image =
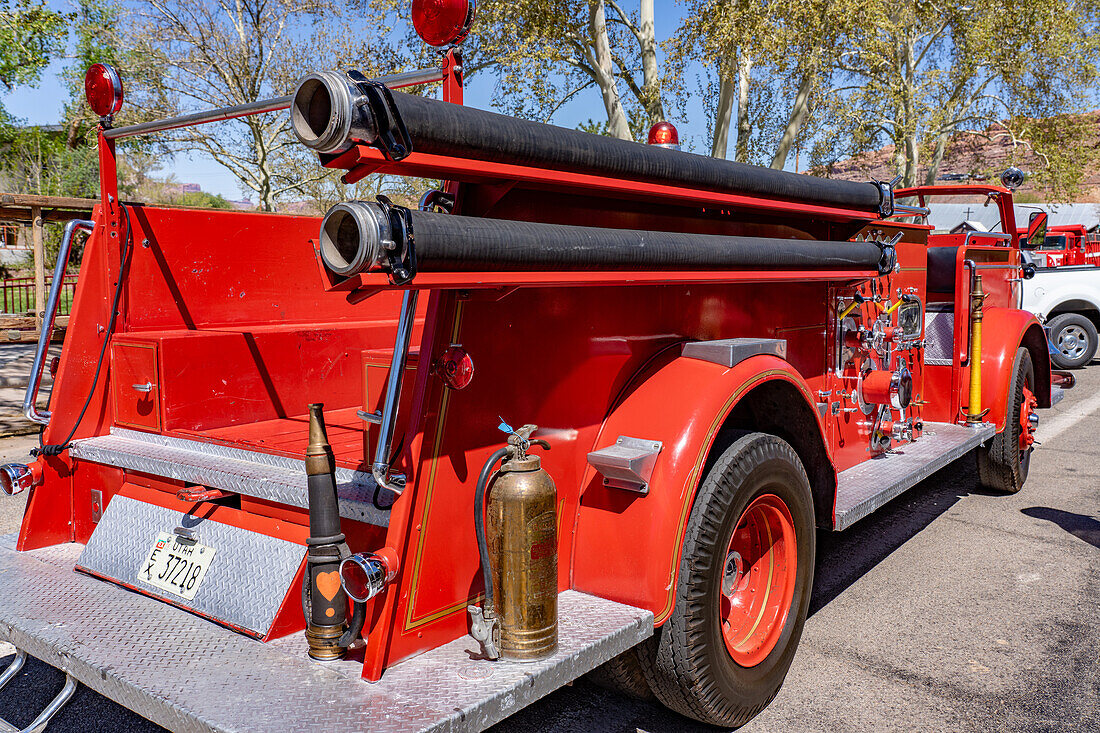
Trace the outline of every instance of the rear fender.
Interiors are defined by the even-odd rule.
[[[609,447],[621,435],[663,443],[646,494],[604,486],[602,476],[588,465],[583,475],[573,546],[573,588],[652,610],[659,625],[672,611],[685,529],[692,504],[709,458],[725,447],[723,427],[761,428],[751,421],[762,412],[788,413],[786,438],[803,446],[802,457],[813,483],[815,476],[824,477],[821,490],[815,484],[815,498],[824,497],[817,514],[831,520],[835,490],[835,472],[825,443],[821,419],[814,407],[814,395],[802,377],[787,361],[772,355],[755,355],[730,368],[710,362],[679,356],[652,364],[635,377],[606,418],[591,451]]]
[[[1045,333],[1033,314],[1021,310],[995,307],[983,309],[982,370],[982,406],[990,410],[985,420],[995,423],[998,433],[1004,429],[1009,400],[1009,394],[1016,352],[1021,346],[1028,349],[1034,366],[1035,380],[1035,395],[1040,407],[1050,407],[1050,361]]]

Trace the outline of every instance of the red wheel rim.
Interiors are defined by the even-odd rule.
[[[763,494],[752,501],[737,522],[724,557],[723,572],[719,589],[719,617],[726,648],[735,662],[744,667],[752,667],[764,660],[775,647],[783,631],[792,604],[797,568],[797,546],[794,525],[789,509],[780,498],[772,494]]]
[[[1025,384],[1022,391],[1022,399],[1020,407],[1020,425],[1019,448],[1022,457],[1032,446],[1035,440],[1035,433],[1038,422],[1038,418],[1033,416],[1037,407],[1037,400],[1027,384]]]

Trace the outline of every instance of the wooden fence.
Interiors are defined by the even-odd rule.
[[[35,277],[21,277],[0,280],[0,315],[22,315],[33,314],[38,310],[35,297]],[[78,276],[74,273],[65,275],[62,283],[57,314],[68,316],[75,290]],[[46,281],[46,287],[47,293],[52,284],[52,276],[47,276]]]

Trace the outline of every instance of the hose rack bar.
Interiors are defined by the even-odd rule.
[[[118,139],[156,132],[164,131],[214,122],[230,120],[242,117],[288,109],[293,98],[288,95],[243,104],[190,113],[169,118],[104,130],[103,134],[106,139]],[[382,77],[377,80],[394,89],[441,81],[445,77],[442,69],[424,69],[399,73]]]
[[[390,161],[377,149],[364,145],[358,145],[325,163],[326,167],[349,170],[342,179],[350,185],[375,172],[403,176],[487,184],[500,183],[519,183],[528,188],[582,190],[623,199],[749,209],[791,216],[809,216],[838,222],[867,222],[878,218],[877,213],[849,208],[816,204],[799,204],[793,213],[790,201],[743,194],[727,193],[670,184],[650,183],[635,180],[506,163],[475,161],[462,158],[414,152],[400,162]]]

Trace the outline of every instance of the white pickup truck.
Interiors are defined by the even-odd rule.
[[[1058,368],[1069,369],[1082,367],[1090,363],[1097,351],[1100,322],[1100,267],[1093,265],[1082,265],[1051,268],[1036,268],[1034,277],[1022,281],[1022,308],[1035,314],[1047,329],[1049,340],[1052,345],[1051,360]]]

